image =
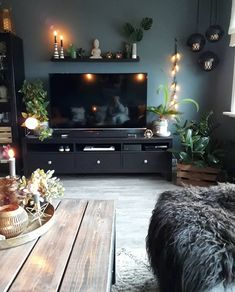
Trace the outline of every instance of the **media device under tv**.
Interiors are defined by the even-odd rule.
[[[50,117],[49,122],[51,127],[56,130],[60,130],[60,132],[72,130],[84,130],[88,133],[96,131],[96,133],[104,132],[109,136],[112,132],[107,130],[125,130],[126,132],[137,129],[142,129],[146,128],[147,85],[147,73],[96,73],[92,74],[64,73],[53,73],[49,75],[50,99]]]

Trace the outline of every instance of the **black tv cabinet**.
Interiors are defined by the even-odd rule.
[[[110,138],[74,138],[64,137],[50,138],[42,142],[34,137],[25,137],[23,140],[23,152],[24,174],[28,175],[37,168],[42,168],[45,170],[54,169],[56,174],[77,174],[100,173],[160,173],[165,176],[168,180],[171,180],[172,166],[172,154],[166,150],[172,147],[172,137],[165,138],[155,137],[150,139],[142,137]]]

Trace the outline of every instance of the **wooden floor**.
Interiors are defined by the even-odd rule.
[[[152,210],[159,194],[164,191],[177,188],[173,183],[167,181],[161,177],[153,175],[80,175],[78,176],[71,176],[61,177],[65,187],[65,197],[73,198],[112,199],[116,200],[116,221],[117,243],[117,248],[123,248],[140,249],[145,248],[145,239]]]

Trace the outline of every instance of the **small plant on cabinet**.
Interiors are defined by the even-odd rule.
[[[51,136],[52,134],[52,129],[48,128],[47,124],[48,122],[48,113],[47,106],[48,108],[47,92],[44,90],[42,81],[38,80],[31,82],[25,80],[21,89],[19,92],[23,94],[23,101],[25,105],[25,112],[22,112],[23,119],[32,118],[36,119],[38,123],[37,127],[36,127],[39,134],[39,139],[42,140]],[[24,122],[23,126],[26,126]]]

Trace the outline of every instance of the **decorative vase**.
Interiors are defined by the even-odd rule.
[[[20,206],[16,204],[11,204],[9,205],[4,205],[0,207],[0,234],[5,236],[7,238],[11,238],[16,236],[23,232],[26,228],[28,224],[28,215],[26,211]]]
[[[153,122],[153,133],[158,136],[165,137],[171,136],[169,135],[171,134],[168,130],[168,121],[169,120],[161,118],[163,119],[161,119],[154,121]]]
[[[132,59],[136,59],[137,57],[137,43],[133,43],[132,46]]]

